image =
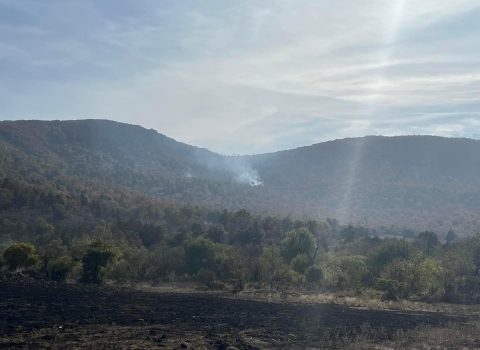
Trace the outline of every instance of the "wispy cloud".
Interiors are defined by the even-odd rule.
[[[261,3],[250,1],[180,1],[172,2],[148,0],[133,1],[53,0],[0,0],[0,115],[5,119],[31,118],[50,119],[104,118],[143,125],[178,139],[224,153],[256,153],[294,147],[336,138],[374,134],[431,134],[478,137],[480,76],[479,5],[476,0],[398,0],[390,1],[343,0],[339,2],[319,1],[268,0]]]

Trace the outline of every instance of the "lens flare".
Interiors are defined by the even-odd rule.
[[[372,96],[367,103],[367,109],[362,111],[362,115],[373,116],[377,109],[380,101],[385,94],[385,82],[387,78],[386,70],[390,64],[395,51],[395,45],[401,25],[405,10],[407,0],[398,0],[394,5],[390,14],[386,17],[389,27],[386,33],[382,53],[380,56],[379,65],[381,69],[376,82],[374,90],[370,95]],[[340,190],[341,191],[339,208],[336,214],[339,221],[345,223],[351,221],[352,200],[355,194],[355,188],[362,185],[357,183],[358,177],[358,168],[362,161],[365,146],[366,138],[360,138],[353,141],[352,145],[353,149],[349,164],[347,166],[347,174]]]

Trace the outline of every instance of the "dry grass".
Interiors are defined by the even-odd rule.
[[[420,327],[410,331],[405,331],[400,330],[395,333],[391,339],[383,339],[383,336],[377,337],[374,331],[361,333],[347,342],[341,341],[342,348],[351,349],[390,349],[394,350],[411,349],[476,349],[480,348],[480,324],[450,324],[443,327],[429,327],[431,326]]]
[[[243,291],[235,293],[227,291],[214,291],[201,288],[197,283],[187,282],[177,283],[164,283],[156,286],[152,286],[146,283],[137,285],[134,289],[163,293],[204,293],[233,298],[271,302],[288,303],[323,304],[333,304],[370,310],[388,310],[418,312],[437,312],[455,315],[472,316],[477,316],[480,321],[480,305],[470,305],[439,303],[429,303],[425,302],[404,300],[394,301],[385,301],[381,300],[381,293],[374,291],[365,291],[361,293],[352,291],[348,292],[331,293],[303,291],[265,289],[247,289]]]
[[[311,342],[304,348],[309,349],[346,349],[351,350],[356,349],[365,350],[369,349],[386,350],[403,350],[410,349],[427,350],[476,349],[480,349],[480,324],[450,324],[443,327],[431,327],[429,326],[421,327],[408,331],[399,330],[392,335],[388,335],[385,329],[378,329],[371,328],[369,324],[364,324],[359,331],[343,329],[333,331],[326,331],[321,338]]]
[[[315,293],[290,292],[270,290],[258,290],[252,291],[248,290],[232,295],[237,298],[252,300],[260,300],[270,302],[279,302],[317,304],[323,304],[327,303],[371,310],[388,310],[418,312],[436,312],[460,315],[480,315],[480,305],[468,305],[441,303],[429,303],[425,302],[404,300],[394,301],[385,301],[381,300],[379,295],[375,295],[372,293],[361,294],[355,297],[354,293],[350,293],[352,295],[345,295],[349,293]]]
[[[407,331],[400,329],[392,334],[381,328],[372,328],[369,324],[365,324],[359,329],[350,328],[327,330],[321,336],[306,342],[304,349],[364,349],[391,350],[420,349],[424,350],[437,349],[480,349],[480,305],[461,305],[441,303],[429,303],[413,301],[383,301],[377,298],[374,292],[368,291],[362,294],[357,292],[343,293],[319,293],[270,290],[261,289],[255,290],[251,289],[236,293],[214,291],[210,293],[229,298],[263,301],[275,303],[330,304],[341,305],[369,310],[393,310],[407,313],[424,312],[440,313],[454,315],[468,316],[469,323],[452,323],[442,327],[424,326]],[[179,286],[161,286],[152,288],[144,287],[153,291],[166,292],[189,292],[199,293],[198,289],[192,283],[187,289],[185,285]],[[260,348],[271,349],[267,346],[258,344]],[[291,349],[295,347],[284,347]]]

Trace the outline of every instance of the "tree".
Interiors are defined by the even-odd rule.
[[[404,238],[414,238],[415,236],[415,231],[414,231],[410,229],[406,229],[406,228],[401,231],[401,236]]]
[[[219,279],[228,280],[234,279],[237,283],[238,290],[243,290],[246,276],[248,271],[247,265],[250,261],[247,257],[232,246],[221,244],[216,244],[214,251],[213,264],[209,264],[209,268],[213,271]]]
[[[4,260],[11,270],[14,270],[18,268],[30,268],[36,266],[40,262],[40,258],[36,252],[35,247],[30,243],[14,243],[8,247],[3,254]]]
[[[164,231],[162,227],[160,226],[156,226],[149,224],[150,225],[145,225],[139,230],[138,234],[144,246],[148,248],[149,247],[157,243],[161,242],[164,236]]]
[[[65,255],[67,251],[67,247],[63,245],[62,240],[56,239],[51,241],[46,246],[37,248],[43,264],[42,270],[46,273],[46,277],[50,277],[51,270],[49,267],[50,262],[61,257]]]
[[[462,246],[465,246],[467,249],[463,252],[469,254],[473,260],[473,262],[475,266],[475,270],[474,274],[479,277],[480,273],[480,234],[475,235],[467,238],[467,239]]]
[[[198,237],[193,239],[186,245],[185,250],[185,271],[191,275],[195,274],[202,268],[206,268],[208,264],[212,262],[214,257],[215,248],[215,244],[209,239],[201,237]]]
[[[122,249],[122,258],[108,276],[121,283],[132,282],[137,282],[141,280],[146,280],[149,268],[153,268],[153,264],[150,260],[150,253],[144,246],[136,247],[130,246]]]
[[[307,282],[312,283],[316,283],[320,282],[323,278],[324,275],[323,272],[322,268],[318,266],[311,266],[306,270],[305,274]]]
[[[148,267],[151,272],[150,274],[151,278],[155,281],[164,278],[168,275],[173,273],[176,274],[180,273],[185,263],[185,251],[183,247],[170,247],[165,244],[161,244],[163,245],[156,246],[154,250],[150,252],[149,258],[147,264],[149,265]]]
[[[237,234],[235,238],[237,238],[235,240],[242,245],[253,244],[260,244],[264,235],[263,229],[261,228],[260,224],[256,221],[255,220],[254,224],[243,230],[240,230]]]
[[[395,259],[386,266],[382,272],[381,277],[377,281],[377,287],[386,292],[386,299],[405,299],[414,294],[419,294],[423,296],[431,295],[437,293],[441,288],[442,267],[439,262],[430,258],[425,259],[420,255],[416,254],[406,260],[402,259]]]
[[[456,233],[451,229],[450,229],[446,235],[445,238],[447,244],[453,243],[454,241],[458,240],[458,237]]]
[[[288,216],[289,217],[285,217],[282,221],[282,230],[283,232],[287,232],[290,231],[293,226],[293,220]]]
[[[332,230],[334,232],[336,232],[339,226],[339,222],[336,219],[328,218],[326,220],[329,226]]]
[[[112,269],[122,256],[122,254],[119,248],[111,244],[100,238],[96,238],[92,243],[90,243],[85,254],[82,259],[83,269],[83,274],[82,281],[85,283],[95,283],[97,284],[101,282],[104,275],[108,270]]]
[[[475,251],[475,238],[470,238],[465,244],[453,243],[448,245],[444,245],[442,251],[438,252],[443,270],[443,288],[444,292],[443,301],[453,301],[459,288],[465,283],[467,276],[474,274],[477,268],[471,250]]]
[[[301,254],[294,257],[291,262],[290,265],[296,272],[303,274],[311,264],[311,260],[309,256],[305,254]]]
[[[255,274],[254,280],[271,281],[277,270],[285,267],[284,261],[277,246],[272,246],[264,249],[262,255],[258,258],[257,263],[254,270]]]
[[[367,259],[367,263],[370,267],[370,272],[374,278],[375,277],[378,276],[385,266],[391,262],[395,259],[401,259],[406,260],[418,250],[411,243],[404,241],[395,240],[387,240],[376,246],[368,256]]]
[[[54,281],[64,281],[68,273],[72,271],[75,266],[75,264],[70,256],[65,255],[49,262],[48,266],[49,274],[50,278]]]
[[[205,231],[202,225],[198,223],[193,223],[191,229],[191,231],[194,237],[203,236],[205,233]]]
[[[431,255],[440,244],[440,242],[437,235],[433,232],[429,231],[424,231],[426,232],[419,233],[416,243],[423,252],[428,255]]]
[[[55,230],[54,226],[48,223],[44,218],[40,217],[36,219],[35,226],[34,230],[36,235],[36,244],[39,245],[44,245],[54,239],[55,235]]]
[[[306,254],[311,260],[313,262],[318,247],[315,247],[315,240],[313,236],[310,232],[306,227],[302,227],[302,228],[288,232],[285,239],[282,241],[280,249],[281,254],[289,264],[297,255]]]
[[[327,266],[328,279],[332,285],[339,288],[352,289],[356,289],[361,287],[363,279],[367,272],[366,258],[364,256],[354,255],[349,256],[342,256],[330,262]]]
[[[352,225],[348,225],[348,226],[343,228],[340,232],[340,238],[344,240],[344,243],[350,243],[354,241],[354,240],[358,238],[367,237],[369,234],[369,230],[362,227],[353,227]]]
[[[224,228],[222,224],[217,224],[215,225],[214,225],[207,231],[206,238],[208,238],[214,242],[217,243],[224,243],[226,239],[227,235],[227,233]]]

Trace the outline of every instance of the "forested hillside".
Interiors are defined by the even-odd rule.
[[[393,226],[399,229],[408,228],[419,231],[429,229],[444,235],[452,228],[459,234],[466,235],[480,232],[480,141],[421,136],[395,137],[370,137],[333,141],[276,153],[252,156],[228,157],[178,142],[154,131],[135,126],[104,120],[84,120],[80,121],[0,121],[0,176],[61,191],[76,182],[106,190],[124,188],[151,196],[203,205],[210,208],[236,210],[244,208],[257,214],[276,214],[298,218],[322,219],[335,216],[341,221],[379,228],[386,232]]]
[[[320,288],[331,291],[373,289],[383,298],[436,301],[479,302],[480,235],[476,233],[478,222],[478,178],[477,141],[425,137],[369,138],[340,140],[293,150],[256,156],[226,157],[177,142],[153,131],[134,126],[106,121],[32,122],[0,122],[0,191],[0,271],[27,269],[47,280],[91,283],[114,282],[119,284],[156,283],[177,281],[198,282],[206,288],[238,291],[246,288]],[[356,225],[345,224],[328,215],[333,213],[345,221],[352,220]]]
[[[445,232],[454,227],[467,234],[480,231],[477,219],[480,214],[480,141],[468,139],[451,139],[427,136],[373,137],[338,140],[271,154],[254,157],[254,165],[267,187],[274,188],[292,201],[309,203],[314,208],[325,206],[332,209],[336,218],[372,226],[406,226],[418,229],[432,229]]]
[[[456,302],[478,302],[478,295],[480,260],[480,235],[475,235],[458,242],[458,236],[452,231],[443,237],[428,231],[418,233],[406,230],[396,231],[399,239],[379,238],[384,232],[339,224],[336,220],[293,220],[289,217],[258,216],[243,209],[235,212],[225,210],[219,211],[146,196],[127,190],[114,190],[85,183],[73,184],[62,190],[40,185],[29,185],[2,177],[0,186],[0,274],[6,270],[29,269],[29,274],[45,280],[78,282],[99,284],[106,280],[120,284],[149,283],[153,285],[164,282],[196,282],[210,289],[241,291],[245,288],[304,288],[329,291],[375,289],[380,297],[391,300],[403,299]]]

